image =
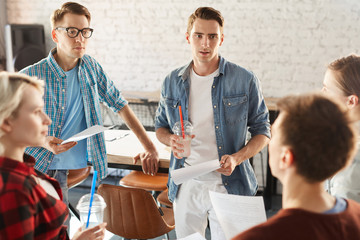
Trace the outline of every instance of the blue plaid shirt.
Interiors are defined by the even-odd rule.
[[[78,77],[83,100],[87,127],[103,124],[100,108],[100,102],[105,102],[110,108],[116,112],[120,111],[128,102],[122,97],[121,92],[117,89],[96,60],[88,55],[84,55],[79,61],[78,66],[79,66]],[[60,138],[61,132],[65,122],[65,114],[67,106],[67,101],[66,96],[67,86],[66,75],[62,68],[58,65],[54,57],[56,48],[49,52],[48,57],[31,66],[24,68],[21,72],[31,76],[35,76],[45,81],[45,88],[44,97],[45,105],[44,109],[46,113],[51,118],[52,123],[49,127],[48,135]],[[87,144],[88,160],[100,174],[101,179],[105,178],[107,174],[107,161],[105,143],[103,134],[98,134],[87,139]],[[33,156],[36,160],[35,168],[44,173],[48,171],[54,156],[52,152],[40,147],[32,147],[26,149],[26,153]]]

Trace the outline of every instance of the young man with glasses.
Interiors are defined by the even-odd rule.
[[[52,29],[51,36],[57,47],[51,50],[48,57],[33,65],[20,71],[26,74],[45,80],[45,91],[44,95],[45,105],[45,111],[53,121],[49,128],[47,142],[44,146],[35,148],[28,148],[26,152],[31,155],[37,160],[35,168],[54,177],[59,181],[62,188],[65,202],[67,202],[67,174],[69,169],[78,169],[86,167],[88,161],[92,162],[94,169],[98,171],[101,179],[105,178],[107,174],[107,162],[104,138],[102,133],[76,143],[58,145],[65,139],[93,125],[102,125],[100,102],[104,102],[121,116],[127,125],[136,135],[146,150],[134,157],[134,161],[141,161],[144,173],[155,174],[158,168],[158,154],[156,148],[148,137],[145,130],[121,94],[106,74],[99,63],[93,58],[85,54],[88,40],[92,35],[93,29],[89,28],[91,17],[87,8],[77,3],[67,2],[59,9],[55,10],[51,18]]]

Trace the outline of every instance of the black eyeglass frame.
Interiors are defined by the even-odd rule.
[[[79,34],[81,31],[82,36],[87,39],[91,37],[93,33],[94,29],[90,28],[87,28],[79,29],[75,27],[66,27],[68,28],[62,27],[56,27],[55,30],[66,30],[67,34],[69,38],[76,38]],[[69,35],[69,30],[71,29],[75,29],[77,32],[75,36],[73,36]],[[85,35],[84,37],[84,33],[83,31],[85,30],[89,30],[90,32],[90,36],[86,37]]]

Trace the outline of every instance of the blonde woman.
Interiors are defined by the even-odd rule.
[[[346,57],[338,59],[330,63],[326,72],[323,83],[323,92],[335,99],[340,100],[349,110],[351,116],[354,121],[360,121],[360,104],[359,100],[360,96],[360,56],[355,55],[351,55]],[[330,194],[340,197],[352,199],[360,203],[360,152],[358,151],[351,165],[337,174],[327,181],[327,188]]]
[[[29,146],[40,146],[44,144],[51,121],[43,111],[43,104],[42,94],[43,90],[42,81],[20,74],[12,74],[0,71],[0,203],[0,217],[1,221],[0,228],[0,239],[68,239],[66,228],[63,224],[68,216],[67,206],[62,201],[62,195],[60,187],[57,181],[34,169],[35,159],[28,155],[24,154],[25,148]],[[73,239],[103,239],[106,224],[102,224],[93,228],[84,231],[78,230]]]

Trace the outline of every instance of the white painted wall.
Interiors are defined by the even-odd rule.
[[[279,97],[287,94],[310,91],[320,89],[323,76],[327,64],[338,57],[354,53],[360,54],[360,1],[356,0],[236,0],[131,0],[83,0],[78,2],[87,6],[92,14],[93,19],[91,24],[95,31],[90,43],[88,52],[100,62],[119,88],[125,90],[153,91],[159,89],[164,78],[171,70],[185,64],[191,60],[190,48],[185,39],[185,34],[188,16],[199,6],[211,6],[221,11],[225,19],[225,43],[220,49],[222,55],[229,60],[254,71],[262,83],[264,95],[268,97]],[[9,23],[33,23],[44,24],[48,36],[46,40],[48,50],[55,45],[51,42],[49,18],[53,10],[61,6],[64,1],[52,0],[5,0],[7,4],[7,18]]]
[[[4,28],[6,24],[7,19],[6,12],[6,1],[4,0],[0,0],[0,63],[1,65],[1,59],[4,58],[5,58],[5,47],[4,32]],[[0,70],[1,70],[1,66],[0,65]]]

